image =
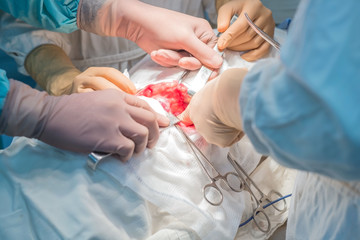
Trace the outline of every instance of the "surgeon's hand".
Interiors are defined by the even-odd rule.
[[[218,14],[218,18],[217,22],[218,26],[218,31],[223,33],[218,40],[218,47],[221,51],[226,48],[231,50],[240,51],[248,51],[242,55],[242,58],[248,61],[253,61],[265,56],[269,53],[270,45],[257,34],[249,25],[244,15],[245,11],[247,13],[254,23],[270,36],[274,36],[275,23],[271,11],[262,4],[260,0],[234,0],[227,3],[220,7]],[[230,20],[235,13],[240,17],[230,26]]]
[[[212,48],[215,46],[216,38],[209,23],[204,19],[194,17],[177,12],[153,6],[137,0],[89,0],[87,1],[80,1],[78,16],[78,25],[81,29],[102,35],[122,37],[132,40],[148,53],[151,54],[153,60],[163,66],[179,66],[191,70],[199,68],[203,64],[210,68],[216,69],[221,67],[222,59]],[[168,54],[163,54],[162,50],[166,50]]]
[[[104,152],[117,154],[121,160],[126,161],[135,153],[143,152],[146,147],[152,148],[159,138],[159,126],[168,126],[169,120],[165,117],[155,113],[146,102],[135,96],[113,89],[60,96],[50,96],[46,93],[38,91],[18,81],[11,80],[10,87],[0,119],[0,131],[11,136],[24,136],[38,139],[46,143],[59,148],[72,151],[87,153],[94,151]]]
[[[75,67],[63,49],[56,45],[52,44],[45,44],[39,46],[31,51],[27,56],[25,62],[25,68],[32,78],[45,90],[50,94],[57,96],[74,93],[86,92],[110,88],[120,90],[132,94],[136,93],[135,85],[123,74],[115,68],[105,67],[91,67],[82,72]]]
[[[186,124],[194,124],[197,131],[204,137],[207,142],[223,147],[231,146],[231,145],[240,140],[243,135],[240,111],[239,97],[242,80],[248,71],[245,69],[228,69],[219,76],[205,85],[206,86],[194,95],[185,111],[180,116],[181,120]]]
[[[89,92],[97,90],[102,90],[111,88],[112,89],[121,90],[127,93],[132,94],[136,94],[136,89],[135,85],[131,81],[131,80],[115,68],[105,67],[90,67],[83,72],[74,77],[72,86],[71,93],[76,93]]]

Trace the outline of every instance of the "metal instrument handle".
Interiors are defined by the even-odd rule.
[[[94,152],[93,152],[88,155],[87,165],[94,171],[95,171],[97,166],[100,162],[100,161],[109,156],[113,154],[112,153]]]
[[[280,49],[281,45],[275,40],[266,33],[255,24],[250,18],[247,13],[244,13],[246,19],[251,28],[260,36],[267,42],[271,45],[277,50],[280,52]]]
[[[198,91],[202,88],[204,87],[204,86],[207,82],[213,71],[213,70],[208,68],[204,66],[202,66],[196,75],[193,81],[195,85],[189,87],[188,92],[189,95],[192,96]],[[217,43],[213,49],[221,56],[222,56],[224,52],[218,50]],[[230,21],[230,25],[234,23],[237,19],[238,17],[237,15],[233,15]]]

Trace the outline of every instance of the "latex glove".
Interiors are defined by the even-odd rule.
[[[158,50],[152,51],[150,55],[152,60],[162,66],[167,67],[175,67],[177,66],[186,69],[191,70],[195,70],[199,69],[202,65],[200,61],[192,56],[192,55],[185,51],[177,51],[166,49],[160,49]]]
[[[10,80],[10,87],[0,119],[0,131],[10,136],[25,136],[31,138],[36,138],[46,143],[59,148],[78,152],[89,153],[93,151],[105,152],[118,154],[119,158],[124,161],[129,159],[133,154],[141,152],[147,147],[152,148],[156,143],[159,136],[159,126],[166,126],[170,123],[168,119],[155,113],[146,102],[134,96],[113,89],[59,96],[50,96],[45,92],[41,92],[15,80]]]
[[[179,66],[189,69],[194,69],[198,68],[203,64],[214,69],[220,68],[222,63],[222,58],[212,49],[215,45],[216,41],[216,37],[209,23],[204,19],[187,15],[174,11],[150,5],[137,0],[88,0],[86,1],[80,1],[78,12],[78,25],[80,29],[102,35],[122,37],[126,38],[134,42],[151,55],[154,61],[164,66]],[[158,59],[156,51],[161,49],[170,50],[173,54],[166,57],[162,55]],[[188,54],[184,55],[176,51],[184,51]]]
[[[268,54],[271,46],[264,40],[250,27],[245,18],[244,13],[247,12],[252,21],[270,36],[274,37],[275,23],[271,11],[262,4],[260,0],[235,0],[226,3],[222,6],[220,8],[218,12],[218,31],[224,33],[219,37],[217,45],[220,50],[227,49],[238,51],[248,51],[242,55],[242,58],[248,61],[253,61],[265,56]],[[240,17],[230,26],[229,26],[231,18],[235,13]]]
[[[76,76],[73,81],[71,92],[72,93],[88,92],[98,90],[102,90],[110,88],[118,90],[120,89],[125,92],[131,94],[136,94],[136,88],[129,78],[128,78],[123,74],[115,68],[105,67],[90,67],[83,72]]]
[[[247,69],[228,69],[216,78],[208,83],[192,97],[189,105],[181,115],[180,118],[185,124],[194,124],[197,131],[204,137],[207,142],[223,147],[231,146],[234,143],[240,140],[243,135],[240,111],[239,97],[241,85],[243,78],[247,74]]]
[[[128,78],[115,68],[99,67],[92,67],[82,72],[76,68],[63,50],[58,46],[50,44],[38,46],[27,55],[25,62],[25,68],[32,78],[44,89],[49,93],[56,96],[80,92],[86,92],[111,88],[124,91],[133,95],[136,91],[135,86]]]

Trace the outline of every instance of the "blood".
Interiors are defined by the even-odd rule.
[[[139,96],[143,96],[151,98],[158,100],[166,111],[171,113],[177,116],[183,112],[189,104],[191,97],[187,92],[187,87],[182,84],[178,84],[178,81],[175,80],[170,82],[163,82],[149,85],[142,89],[136,94]]]

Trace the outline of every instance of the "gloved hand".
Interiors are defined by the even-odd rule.
[[[223,147],[231,146],[234,143],[240,140],[243,135],[240,111],[239,97],[242,81],[247,72],[247,69],[228,69],[216,78],[208,83],[199,91],[193,96],[188,106],[179,118],[186,124],[194,124],[197,131],[204,137],[207,142]]]
[[[169,120],[165,117],[155,113],[146,102],[135,96],[111,89],[106,90],[60,96],[50,96],[46,93],[33,89],[23,83],[10,79],[10,88],[0,118],[0,131],[10,136],[25,136],[31,138],[36,138],[46,143],[59,148],[78,152],[89,153],[93,151],[105,152],[118,154],[119,158],[124,161],[129,159],[133,154],[141,152],[147,147],[152,148],[159,138],[159,126],[168,126]]]
[[[265,55],[269,53],[270,45],[264,40],[250,27],[245,18],[244,13],[247,12],[252,21],[270,36],[274,36],[275,23],[271,11],[262,4],[260,0],[235,0],[225,3],[218,11],[218,31],[223,33],[218,40],[218,47],[221,51],[226,48],[237,51],[249,51],[242,55],[242,58],[248,61],[253,61],[265,56]],[[240,17],[230,26],[229,26],[231,18],[235,13]]]
[[[136,88],[132,81],[123,74],[115,68],[105,67],[90,67],[83,72],[78,75],[74,78],[72,86],[71,93],[75,93],[88,92],[98,90],[102,90],[110,88],[118,90],[120,89],[125,92],[131,94],[136,94]]]
[[[204,19],[194,17],[177,12],[153,6],[137,0],[88,0],[86,1],[80,1],[78,12],[77,21],[79,28],[83,30],[101,35],[114,36],[126,38],[134,42],[151,55],[153,60],[164,66],[180,66],[184,68],[193,69],[199,68],[203,64],[214,69],[220,68],[222,63],[222,58],[212,49],[215,45],[216,37],[209,23]],[[161,53],[159,57],[156,51],[162,49],[171,50],[172,53],[165,57]],[[176,51],[187,51],[185,56]]]
[[[119,71],[117,69],[104,67],[92,67],[82,72],[77,69],[63,50],[58,46],[50,44],[46,44],[38,47],[31,51],[26,58],[25,63],[25,68],[32,78],[44,89],[49,93],[57,96],[74,93],[82,92],[86,92],[111,88],[119,90],[120,89],[127,93],[134,94],[136,91],[135,85],[124,75]]]

